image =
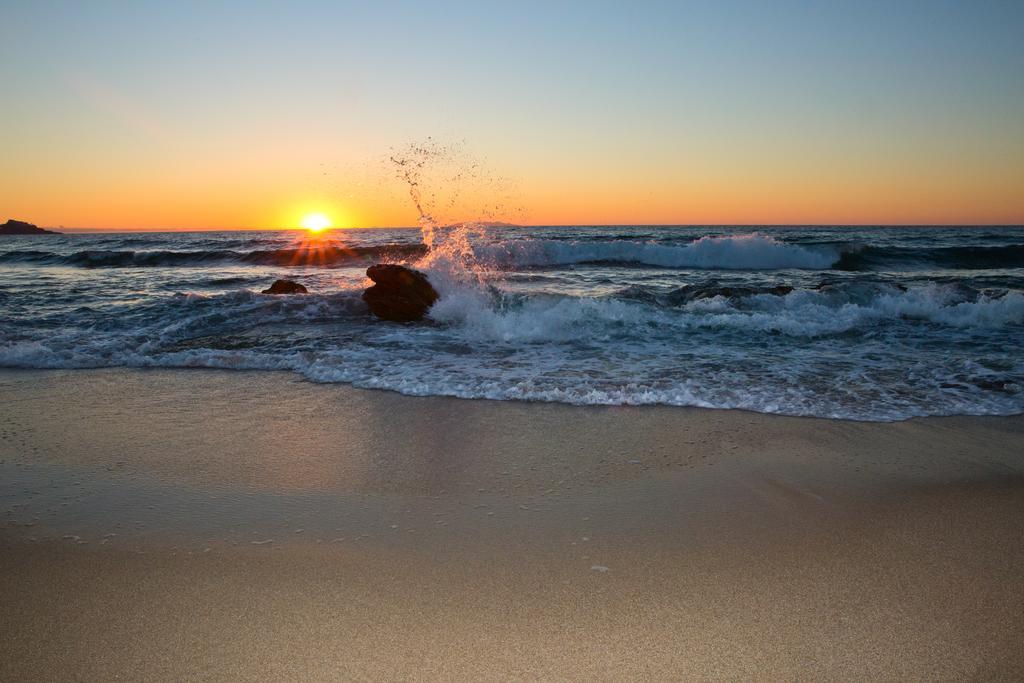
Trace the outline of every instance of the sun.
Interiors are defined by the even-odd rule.
[[[300,225],[311,232],[319,232],[332,226],[332,221],[328,216],[322,213],[311,213],[304,216],[301,220]]]

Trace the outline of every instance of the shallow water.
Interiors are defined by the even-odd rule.
[[[418,230],[347,230],[312,236],[294,232],[155,233],[4,237],[0,243],[0,366],[51,368],[143,366],[289,369],[317,382],[342,382],[415,394],[596,404],[663,404],[748,409],[762,412],[871,420],[894,420],[923,415],[1021,413],[1024,409],[1024,228],[716,228],[612,227],[490,228],[440,230],[429,253]],[[426,271],[443,295],[426,324],[402,325],[375,320],[360,299],[366,265],[381,261],[409,263]],[[312,294],[278,297],[257,293],[279,277],[301,281]]]

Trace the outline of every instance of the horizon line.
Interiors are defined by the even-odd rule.
[[[481,222],[486,227],[537,228],[609,228],[613,227],[656,228],[862,228],[1024,228],[1024,223],[745,223],[606,223],[524,224]],[[98,233],[219,232],[270,232],[285,231],[308,232],[307,228],[295,227],[256,228],[250,227],[187,227],[183,228],[169,227],[143,228],[87,227],[56,225],[52,226],[39,226],[51,230],[65,230],[71,232]],[[354,230],[420,230],[420,226],[361,226],[357,227],[328,227],[323,232]],[[472,221],[439,227],[445,228],[466,224]]]

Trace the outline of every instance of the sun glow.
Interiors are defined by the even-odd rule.
[[[332,221],[328,216],[322,213],[311,213],[304,216],[300,222],[300,226],[312,232],[319,232],[332,226]]]

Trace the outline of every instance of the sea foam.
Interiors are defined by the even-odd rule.
[[[754,234],[702,237],[687,244],[676,245],[622,240],[603,242],[523,239],[476,247],[475,254],[480,261],[500,266],[515,266],[520,267],[565,265],[585,263],[610,263],[639,264],[667,268],[758,270],[765,269],[826,269],[839,260],[840,254],[827,247],[815,248],[789,244],[764,235]]]

